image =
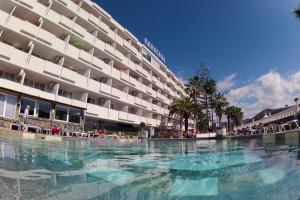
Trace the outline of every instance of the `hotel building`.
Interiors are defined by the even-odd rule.
[[[149,127],[157,127],[166,125],[168,118],[168,105],[174,100],[185,95],[184,86],[156,55],[152,52],[125,28],[118,23],[105,11],[95,3],[89,0],[0,0],[0,125],[7,127],[14,121],[22,119],[22,114],[26,105],[30,105],[30,118],[34,124],[48,128],[54,123],[60,127],[68,126],[74,129],[91,128],[98,128],[103,125],[137,127],[141,122],[145,122]]]

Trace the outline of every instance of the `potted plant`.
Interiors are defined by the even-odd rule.
[[[147,125],[143,122],[141,122],[140,125],[141,131],[139,137],[142,137],[144,134],[144,129],[146,126]]]

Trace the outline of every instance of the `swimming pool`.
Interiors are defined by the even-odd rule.
[[[266,136],[261,139],[224,141],[145,141],[129,144],[123,144],[111,140],[94,142],[90,141],[74,141],[52,142],[28,140],[0,136],[0,199],[93,199],[115,200],[128,199],[177,199],[219,199],[300,199],[300,152],[299,148],[300,134],[296,133],[277,136]]]

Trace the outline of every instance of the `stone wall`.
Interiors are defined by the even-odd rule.
[[[82,128],[81,124],[69,123],[65,122],[61,122],[53,120],[38,118],[33,117],[29,117],[30,120],[32,124],[41,128],[48,129],[55,126],[61,130],[66,128],[70,130],[77,131],[82,130]],[[17,120],[1,117],[0,118],[0,127],[4,127],[5,128],[10,129],[12,124],[17,121]],[[19,117],[19,122],[22,122],[23,120],[22,116]]]

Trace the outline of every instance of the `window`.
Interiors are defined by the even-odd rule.
[[[4,116],[10,118],[15,118],[15,113],[17,98],[13,96],[2,94],[0,94],[0,116]]]
[[[40,82],[35,82],[26,78],[25,77],[24,84],[25,85],[29,87],[35,88],[43,91],[45,90],[45,84],[39,83]]]
[[[33,100],[22,98],[21,104],[20,113],[24,113],[24,109],[25,110],[27,105],[31,106],[30,107],[29,111],[29,115],[30,115],[34,116],[35,110],[35,106],[36,102]]]
[[[68,98],[72,98],[72,92],[64,91],[66,90],[59,89],[58,94],[60,96],[67,97]]]
[[[81,111],[76,109],[64,107],[62,106],[56,106],[56,112],[55,119],[58,120],[67,122],[76,123],[80,123]]]
[[[80,123],[80,117],[81,115],[80,110],[70,109],[69,110],[69,122],[76,123]]]
[[[2,94],[0,94],[0,116],[3,116],[4,114],[4,110],[5,100],[6,96]]]
[[[68,114],[68,109],[64,107],[58,106],[56,106],[56,112],[55,119],[58,120],[64,121],[68,121],[68,116],[67,118]]]
[[[5,116],[11,118],[15,118],[15,114],[16,106],[17,98],[13,96],[7,95],[6,98],[5,114]]]
[[[47,119],[51,118],[50,117],[51,105],[47,103],[42,102],[38,102],[37,105],[36,111],[37,113],[37,117]]]

